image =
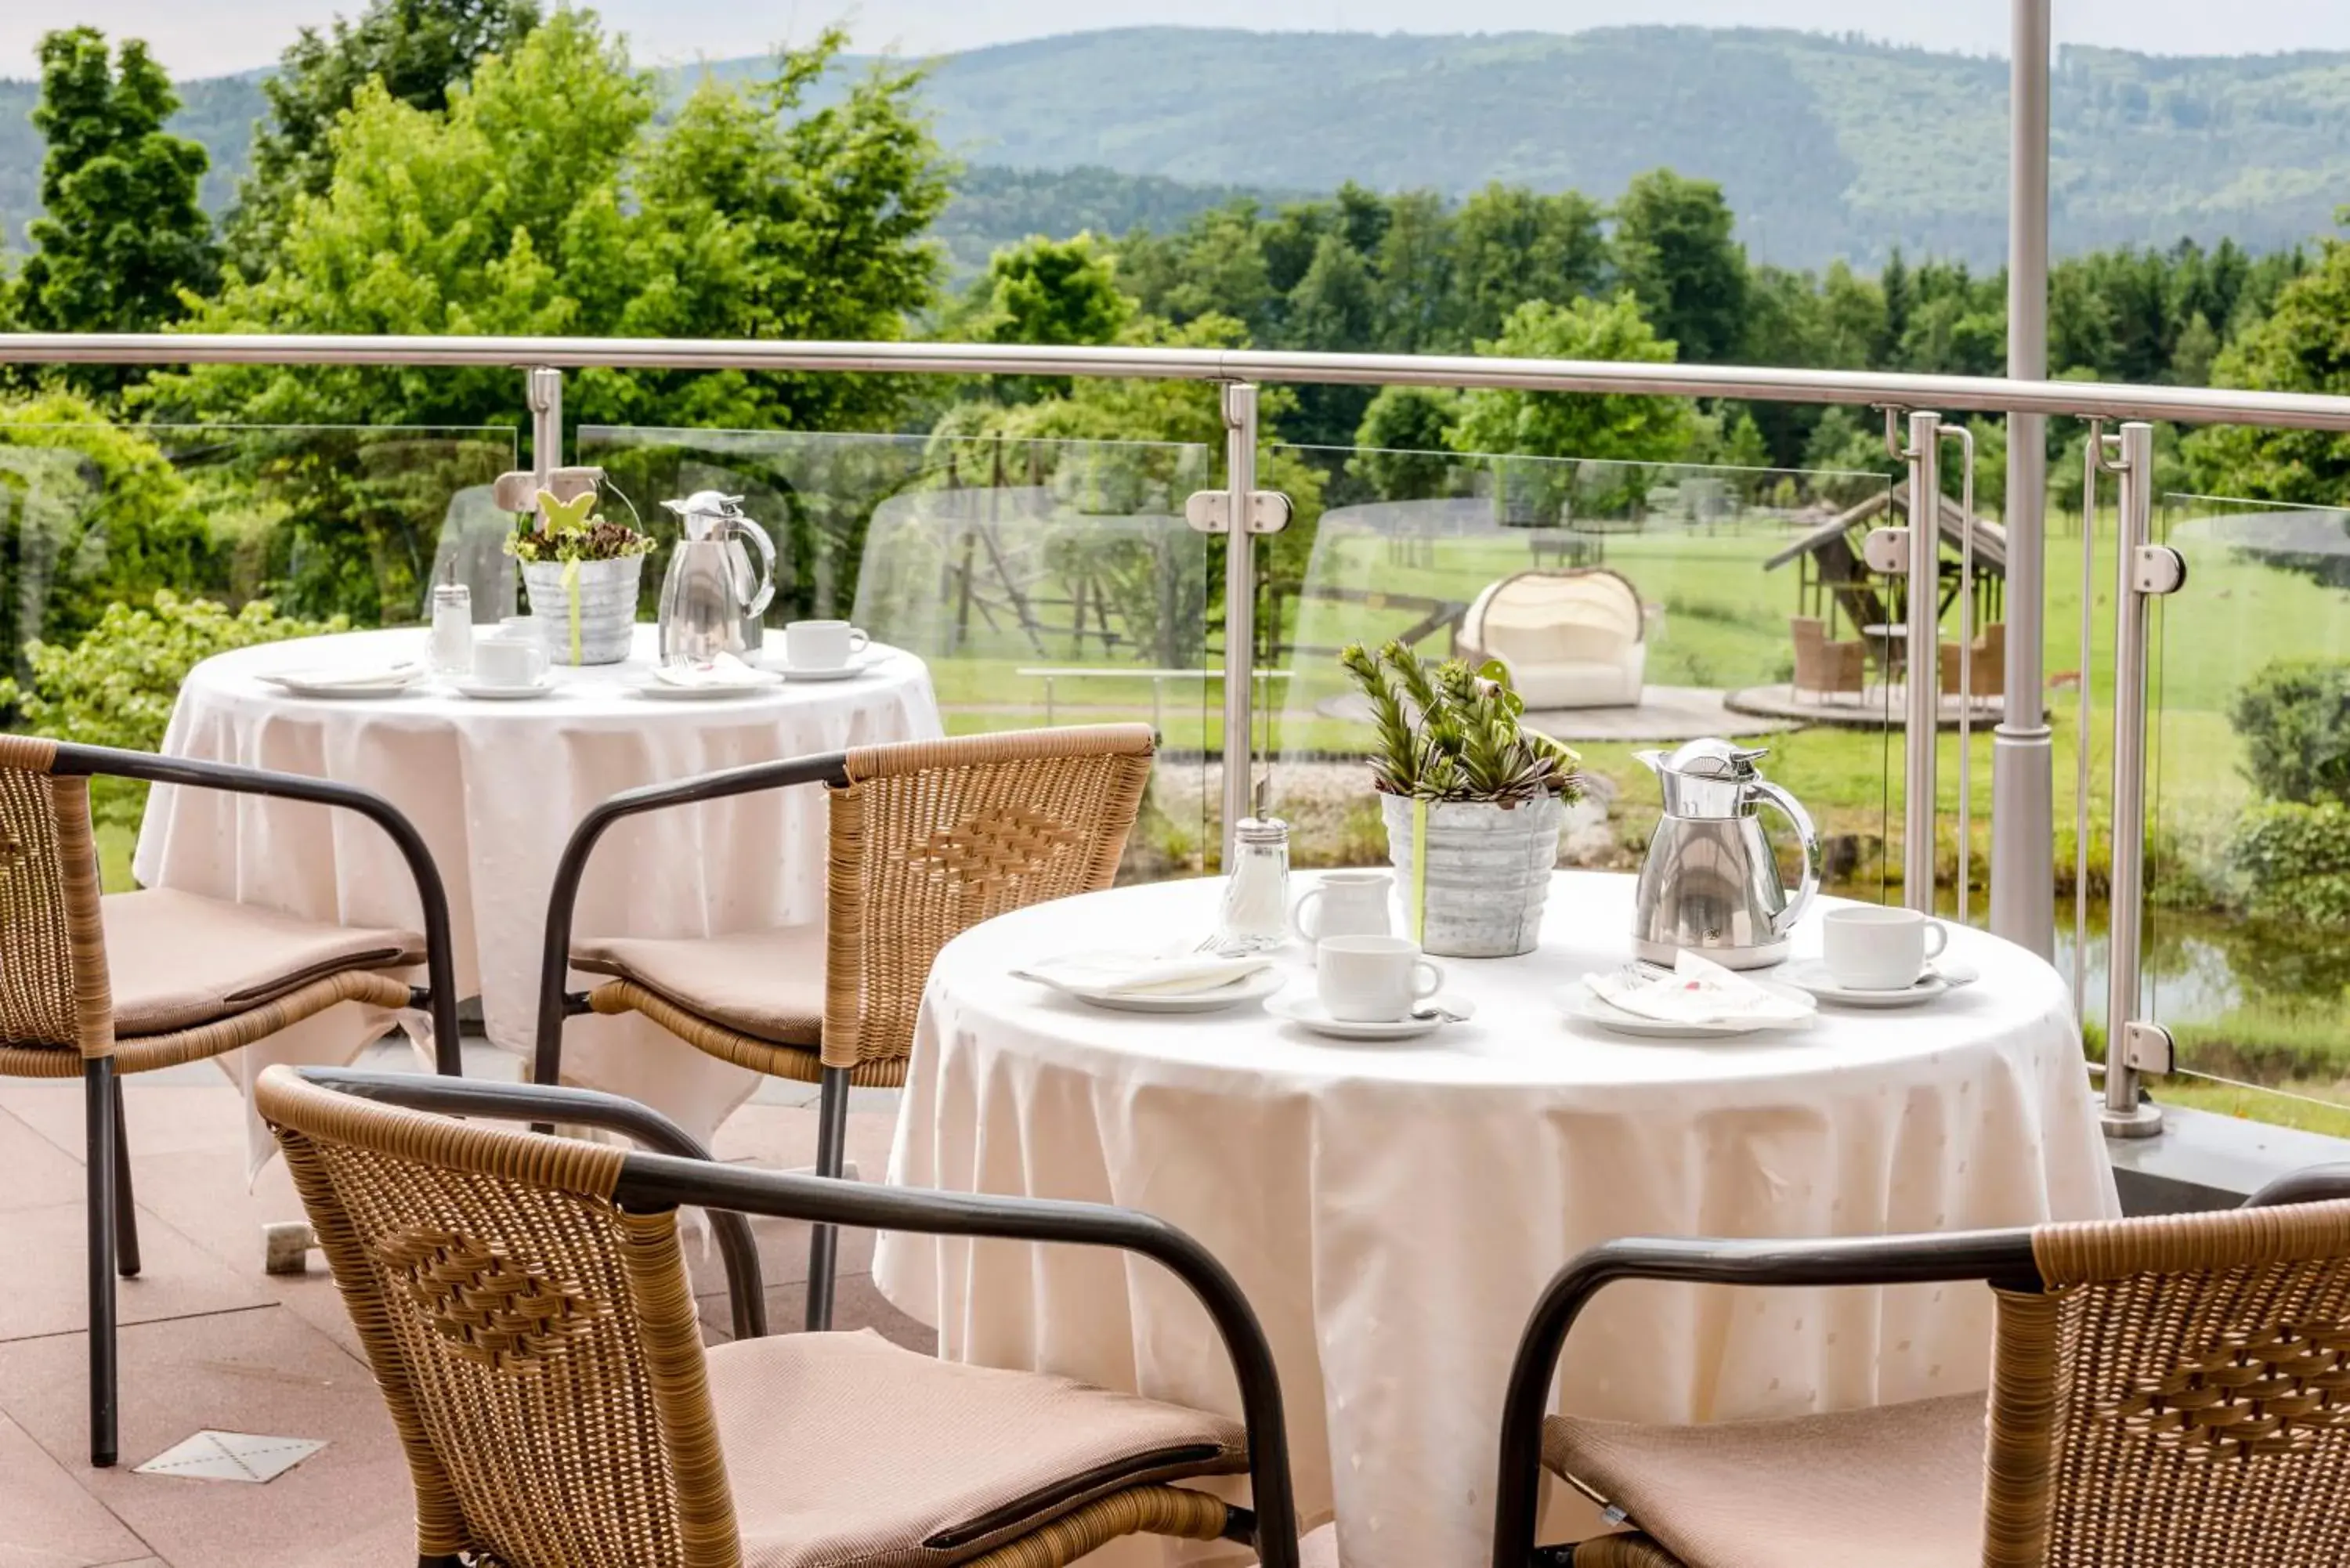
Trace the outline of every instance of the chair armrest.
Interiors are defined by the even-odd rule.
[[[59,742],[51,772],[68,776],[111,776],[223,792],[296,800],[355,812],[378,824],[394,842],[407,866],[421,899],[427,951],[428,1004],[432,1022],[436,1071],[453,1077],[463,1073],[450,915],[445,887],[429,848],[410,819],[380,794],[357,785],[216,762],[163,756],[113,748]]]
[[[1108,1247],[1152,1258],[1181,1280],[1211,1314],[1236,1373],[1249,1444],[1254,1544],[1263,1568],[1296,1568],[1298,1541],[1278,1373],[1261,1325],[1237,1282],[1214,1256],[1183,1231],[1151,1215],[1107,1205],[888,1187],[713,1162],[706,1154],[632,1153],[627,1157],[614,1198],[631,1210],[652,1211],[690,1205],[704,1209],[867,1229]],[[421,1077],[307,1068],[300,1075],[320,1085],[413,1107],[538,1122],[594,1121],[689,1146],[692,1140],[650,1110],[616,1096],[564,1086],[478,1083],[445,1085]]]
[[[1564,1342],[1577,1317],[1603,1287],[1622,1280],[1643,1280],[1749,1286],[1880,1286],[1904,1283],[1983,1281],[2014,1291],[2042,1291],[2029,1229],[1805,1241],[1627,1239],[1588,1249],[1551,1279],[1523,1330],[1507,1386],[1499,1449],[1493,1565],[1497,1568],[1529,1568],[1534,1554],[1543,1423]]]
[[[847,785],[847,753],[835,752],[743,766],[619,793],[590,809],[573,830],[560,859],[550,892],[544,935],[533,1073],[533,1082],[551,1086],[559,1081],[561,1033],[568,1012],[565,990],[577,890],[595,845],[610,826],[623,818],[669,807],[816,783]]]

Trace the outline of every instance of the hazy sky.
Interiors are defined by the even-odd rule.
[[[1420,32],[1565,30],[1631,21],[1783,26],[1844,31],[1945,48],[2005,53],[2009,6],[1994,0],[608,0],[598,9],[629,36],[640,61],[664,61],[758,53],[780,40],[806,37],[827,20],[846,19],[860,49],[890,44],[919,54],[1088,28],[1148,24]],[[146,37],[177,76],[208,75],[269,63],[298,26],[359,9],[365,0],[0,0],[0,76],[29,76],[36,37],[51,27],[88,22],[114,34]],[[2176,54],[2263,52],[2299,48],[2350,49],[2350,4],[2343,0],[2054,0],[2058,38]]]

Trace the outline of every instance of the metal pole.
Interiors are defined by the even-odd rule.
[[[2116,548],[2115,681],[2108,953],[2107,1042],[2103,1125],[2108,1137],[2145,1137],[2161,1130],[2160,1108],[2139,1101],[2138,1075],[2127,1059],[2126,1033],[2137,1011],[2143,888],[2147,701],[2147,597],[2137,578],[2138,549],[2150,542],[2153,491],[2153,427],[2143,421],[2122,424]]]
[[[1222,866],[1232,867],[1238,823],[1253,814],[1253,624],[1255,585],[1253,503],[1256,483],[1256,449],[1258,434],[1258,388],[1253,384],[1234,381],[1222,387],[1222,410],[1227,438],[1226,459],[1229,525],[1226,539]]]
[[[1910,414],[1908,461],[1909,548],[1907,631],[1905,728],[1904,903],[1929,914],[1934,910],[1938,774],[1937,744],[1939,711],[1939,550],[1940,414],[1922,411]]]
[[[2053,733],[2043,720],[2043,661],[2045,603],[2045,415],[2012,412],[2007,419],[2005,694],[1992,742],[1991,931],[2049,959],[2054,957]],[[2013,0],[2012,11],[2009,308],[2009,377],[2040,381],[2047,372],[2051,0]]]
[[[564,466],[562,445],[562,396],[563,376],[561,369],[541,366],[526,371],[526,404],[532,415],[532,454],[535,479],[539,489],[547,489],[554,471]]]

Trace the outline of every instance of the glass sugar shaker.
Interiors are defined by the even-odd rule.
[[[473,637],[470,587],[452,580],[436,584],[432,590],[431,663],[435,672],[444,676],[463,676],[472,672]]]
[[[1259,953],[1281,947],[1288,939],[1289,825],[1278,818],[1249,817],[1237,824],[1232,865],[1221,908],[1216,940],[1217,950],[1229,954]]]

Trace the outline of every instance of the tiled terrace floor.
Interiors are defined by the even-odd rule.
[[[302,1217],[282,1161],[274,1161],[250,1193],[244,1189],[241,1097],[210,1064],[128,1082],[127,1104],[144,1272],[121,1286],[121,1467],[99,1472],[87,1465],[80,1085],[0,1080],[0,1568],[411,1568],[415,1560],[408,1480],[393,1433],[320,1256],[303,1278],[263,1273],[263,1225]],[[265,1486],[138,1475],[133,1469],[202,1428],[327,1439],[326,1449]],[[721,1158],[784,1168],[811,1164],[816,1127],[808,1088],[775,1083],[726,1123],[716,1142]],[[836,1320],[930,1349],[932,1336],[879,1299],[869,1282],[870,1234],[845,1235]],[[773,1328],[795,1327],[805,1309],[806,1229],[782,1221],[756,1220]],[[849,1156],[868,1179],[885,1167],[891,1127],[890,1096],[858,1093],[850,1116]],[[722,1338],[728,1324],[722,1271],[690,1247],[707,1333]],[[504,1058],[468,1051],[468,1072],[513,1075]]]

